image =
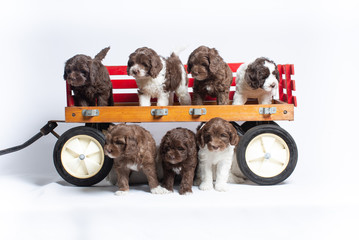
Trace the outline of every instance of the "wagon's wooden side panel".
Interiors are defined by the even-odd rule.
[[[67,107],[65,110],[65,114],[66,122],[138,122],[191,122],[208,121],[215,117],[220,117],[229,121],[264,121],[287,120],[291,121],[294,120],[294,106],[290,104],[252,105],[244,105],[240,106],[236,105],[214,105],[192,106],[170,106],[162,107],[152,106],[148,107],[130,106],[98,107]],[[168,114],[163,116],[153,116],[150,111],[154,109],[168,109]],[[96,110],[99,112],[99,116],[87,117],[83,116],[82,111],[85,110]],[[189,111],[194,108],[197,109],[206,109],[206,115],[191,115]],[[260,108],[264,109],[275,108],[275,113],[269,114],[264,114],[260,113]]]

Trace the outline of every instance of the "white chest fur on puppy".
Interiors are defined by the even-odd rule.
[[[216,178],[215,187],[216,191],[227,191],[227,183],[233,159],[234,151],[235,146],[230,145],[222,151],[209,151],[207,145],[203,148],[199,148],[198,156],[199,162],[198,172],[201,183],[200,182],[199,188],[202,190],[208,190],[213,189],[213,176],[215,171],[215,180]]]
[[[236,73],[236,91],[233,98],[233,105],[244,105],[248,98],[254,98],[258,99],[258,104],[271,104],[273,98],[276,94],[278,86],[278,80],[279,76],[276,64],[272,61],[265,58],[257,58],[256,60],[251,62],[242,64],[238,69]]]

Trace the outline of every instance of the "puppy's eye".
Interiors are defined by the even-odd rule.
[[[182,147],[178,147],[177,150],[179,151],[183,151],[186,150]]]
[[[221,134],[221,136],[220,134],[221,138],[227,138],[228,137],[227,134]]]
[[[124,145],[124,142],[120,141],[115,141],[114,143],[117,145]]]

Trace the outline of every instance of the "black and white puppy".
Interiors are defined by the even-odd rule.
[[[151,98],[157,98],[157,106],[163,106],[172,105],[173,101],[173,91],[177,96],[181,105],[191,105],[191,99],[188,90],[188,81],[187,74],[183,65],[176,53],[172,53],[170,57],[166,59],[164,57],[160,56],[152,49],[146,47],[139,48],[129,56],[127,67],[128,75],[133,76],[136,80],[138,88],[139,102],[140,106],[151,106]]]
[[[272,61],[266,58],[262,57],[263,58],[258,58],[254,61],[249,63],[245,63],[241,65],[238,69],[236,73],[236,91],[233,98],[233,105],[241,105],[245,104],[248,98],[254,98],[258,99],[258,104],[271,104],[273,97],[276,93],[278,87],[279,75],[278,69],[276,64]]]

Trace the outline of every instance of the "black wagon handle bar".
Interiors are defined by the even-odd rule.
[[[46,134],[52,133],[57,137],[59,136],[54,132],[52,131],[58,126],[57,122],[53,121],[48,121],[48,122],[45,126],[40,129],[40,132],[35,135],[23,144],[13,147],[2,150],[0,150],[0,156],[3,155],[8,154],[13,152],[18,151],[27,147],[36,141],[43,136],[48,135]]]

